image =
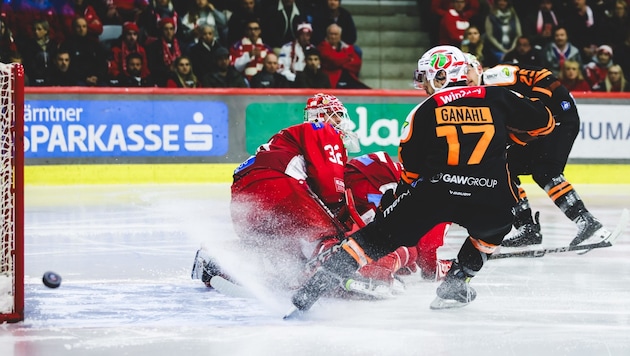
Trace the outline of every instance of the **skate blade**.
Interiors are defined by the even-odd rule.
[[[348,279],[344,284],[345,290],[364,296],[366,296],[377,299],[389,299],[395,297],[392,288],[384,285],[374,285],[370,283],[352,279]]]
[[[599,243],[608,239],[612,234],[613,233],[609,231],[603,227],[598,230],[590,237],[579,244],[578,245],[594,244]],[[585,249],[587,250],[582,250],[577,251],[575,252],[579,255],[583,255],[593,250],[594,249]]]
[[[443,299],[439,297],[436,297],[430,305],[430,309],[434,310],[451,309],[461,308],[466,306],[471,303],[465,303],[454,300],[448,299]]]
[[[284,315],[283,320],[293,320],[298,319],[305,313],[297,308],[298,307],[292,306],[292,308]]]
[[[201,280],[203,273],[203,268],[204,270],[203,263],[203,259],[200,255],[201,250],[198,250],[195,257],[191,273],[191,279],[196,280],[194,279],[198,279]]]

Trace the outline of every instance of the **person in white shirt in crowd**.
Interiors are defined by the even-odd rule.
[[[303,71],[306,65],[305,54],[307,50],[314,47],[311,43],[311,38],[313,30],[311,23],[302,23],[297,26],[297,38],[294,40],[283,45],[280,51],[278,60],[279,66],[278,72],[287,78],[288,81],[294,82],[296,77],[296,72]]]

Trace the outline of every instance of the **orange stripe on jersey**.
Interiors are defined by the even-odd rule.
[[[552,114],[549,109],[546,106],[545,108],[548,114],[548,121],[545,127],[530,131],[528,131],[528,134],[533,137],[547,135],[552,132],[555,127],[556,122]]]
[[[552,96],[552,92],[549,90],[545,88],[539,87],[534,87],[533,86],[532,91],[537,92],[539,92],[546,95],[550,97]]]
[[[358,263],[360,267],[364,266],[367,264],[372,262],[372,260],[356,242],[353,238],[349,238],[342,244],[342,248]]]
[[[521,187],[519,185],[518,191],[520,200],[521,199],[522,201],[522,199],[526,199],[527,197],[526,191]]]
[[[509,136],[512,141],[517,144],[523,146],[525,146],[527,143],[519,139],[518,138],[514,133],[509,133]]]
[[[573,189],[571,184],[566,181],[550,189],[547,194],[552,200],[553,201],[557,200],[557,199]]]
[[[517,192],[515,192],[513,188],[514,186],[514,184],[512,182],[511,176],[508,165],[506,162],[506,169],[508,184],[508,186],[516,203],[519,200]]]
[[[406,183],[411,184],[417,179],[418,179],[420,175],[416,173],[411,172],[404,170],[403,171],[401,174],[401,177]]]
[[[498,245],[496,245],[490,244],[484,241],[476,239],[470,236],[467,238],[469,238],[475,248],[481,252],[486,254],[490,254],[494,252],[497,249]]]
[[[551,75],[553,73],[547,69],[543,69],[541,70],[536,72],[536,74],[534,80],[534,84],[535,84]]]

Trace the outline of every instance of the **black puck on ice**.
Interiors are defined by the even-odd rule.
[[[62,278],[57,274],[53,272],[49,271],[44,274],[42,279],[44,284],[45,285],[50,288],[56,288],[60,286]]]

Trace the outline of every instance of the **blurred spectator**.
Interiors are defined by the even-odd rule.
[[[182,31],[181,38],[183,38],[185,43],[191,43],[195,41],[197,36],[196,29],[201,25],[212,25],[215,29],[214,37],[220,41],[223,45],[227,46],[227,35],[228,31],[227,26],[227,20],[226,16],[207,0],[195,0],[193,5],[189,11],[182,17]]]
[[[630,28],[625,30],[625,41],[619,46],[615,50],[615,63],[621,65],[622,69],[626,76],[626,79],[630,79],[628,77],[630,74]]]
[[[228,22],[228,47],[233,45],[243,37],[247,35],[247,26],[249,21],[254,18],[259,18],[259,12],[257,8],[255,0],[239,0],[239,6],[232,14]]]
[[[73,20],[77,17],[84,17],[88,25],[88,37],[95,41],[98,41],[98,36],[103,33],[103,25],[94,7],[90,4],[90,0],[66,0],[60,11],[60,21],[66,38],[72,37],[73,31]]]
[[[230,56],[228,50],[220,46],[214,53],[214,58],[216,65],[216,69],[206,74],[204,78],[202,78],[202,87],[225,88],[231,87],[240,88],[248,88],[248,83],[244,76],[231,65]]]
[[[584,78],[582,73],[580,64],[576,61],[572,60],[566,60],[563,66],[560,74],[558,78],[565,87],[570,91],[591,91],[591,87],[588,83]]]
[[[445,13],[440,22],[439,29],[439,44],[443,45],[447,45],[459,46],[464,39],[464,35],[466,30],[470,25],[469,21],[463,16],[464,9],[466,5],[465,0],[452,0],[450,9]]]
[[[182,54],[179,41],[175,36],[175,23],[174,19],[168,18],[164,18],[160,21],[161,37],[147,46],[146,48],[149,70],[154,80],[158,86],[162,87],[166,86],[166,81],[173,68],[173,64],[176,58],[180,57]]]
[[[606,79],[593,87],[593,91],[606,92],[630,92],[630,83],[625,79],[623,71],[619,65],[614,65],[609,68],[608,73]]]
[[[465,32],[465,38],[460,47],[464,53],[470,53],[475,55],[484,68],[493,67],[499,63],[491,52],[488,45],[486,45],[484,39],[479,30],[477,26],[470,26]]]
[[[279,72],[287,78],[291,82],[295,81],[296,74],[295,73],[304,69],[305,65],[305,53],[307,49],[314,48],[310,41],[313,30],[311,24],[307,23],[298,24],[297,31],[297,38],[281,47],[279,55]]]
[[[331,88],[329,77],[325,73],[321,71],[321,62],[319,52],[314,48],[309,48],[305,54],[305,68],[301,71],[297,71],[294,86],[297,88]]]
[[[584,77],[591,87],[593,87],[597,84],[605,80],[607,73],[609,69],[613,64],[613,51],[611,47],[607,45],[602,45],[597,48],[596,54],[591,60],[591,61],[584,66]]]
[[[506,53],[503,60],[504,63],[512,63],[527,64],[537,66],[542,66],[542,58],[540,52],[532,46],[531,42],[527,36],[520,36],[517,40],[517,44],[515,49]]]
[[[201,86],[196,76],[193,71],[190,59],[185,56],[181,56],[176,59],[174,63],[174,69],[170,74],[167,80],[166,87],[173,88],[196,88]]]
[[[23,44],[22,49],[25,72],[29,75],[29,78],[32,85],[43,85],[48,76],[48,72],[54,64],[55,56],[58,46],[57,42],[49,38],[48,34],[49,26],[47,20],[36,20],[33,25],[35,37],[29,39]]]
[[[0,20],[0,62],[4,63],[8,63],[9,55],[10,53],[19,51],[14,39],[11,31],[7,24],[6,19],[2,18]]]
[[[517,38],[522,36],[522,32],[519,18],[512,5],[511,0],[495,0],[494,4],[489,15],[486,18],[485,24],[486,40],[497,60],[502,61],[504,55],[516,47]]]
[[[597,45],[607,38],[607,34],[603,32],[605,28],[604,24],[605,20],[604,14],[594,10],[587,4],[586,0],[573,0],[572,6],[568,6],[567,12],[565,18],[564,24],[572,43],[580,50],[581,58],[590,58],[595,55]]]
[[[426,30],[429,34],[432,47],[439,44],[439,35],[440,23],[443,18],[453,6],[452,0],[418,0],[418,4],[422,3],[419,10],[421,15],[425,14],[427,15],[422,17],[422,23],[426,23]],[[465,0],[465,6],[461,15],[463,19],[470,22],[479,12],[480,5],[478,0]]]
[[[42,84],[45,86],[75,86],[79,85],[77,76],[73,68],[70,52],[64,49],[60,49],[55,56],[54,65],[49,72],[47,80]]]
[[[110,81],[111,86],[126,87],[155,87],[156,85],[150,75],[142,73],[148,73],[146,60],[143,56],[136,52],[130,52],[125,59],[125,69],[115,79]]]
[[[52,1],[46,0],[21,0],[18,4],[14,5],[14,12],[17,31],[17,41],[21,42],[26,39],[34,37],[32,24],[38,20],[46,20],[49,24],[49,37],[61,43],[65,38],[62,31],[58,13]]]
[[[583,66],[582,58],[579,49],[570,43],[566,29],[563,27],[557,27],[554,31],[554,41],[545,46],[542,51],[542,55],[543,67],[544,67],[552,71],[558,77],[561,68],[566,60],[575,60]]]
[[[349,11],[341,6],[341,0],[327,0],[323,10],[314,17],[313,28],[314,30],[312,40],[312,44],[319,45],[327,35],[328,25],[335,24],[342,28],[343,32],[341,40],[345,43],[351,45],[355,45],[357,41],[357,30],[352,16]]]
[[[362,60],[355,51],[353,46],[342,41],[342,28],[334,23],[328,26],[326,38],[317,47],[320,53],[322,65],[322,71],[328,75],[332,88],[349,89],[368,89],[368,87],[359,80],[359,74],[362,64]]]
[[[195,75],[199,78],[203,78],[207,73],[216,68],[216,64],[212,57],[215,50],[222,47],[214,37],[215,31],[214,27],[210,25],[205,24],[198,27],[199,37],[200,35],[198,42],[189,50],[189,55]]]
[[[275,50],[278,49],[286,43],[290,42],[296,39],[297,35],[297,25],[306,21],[306,17],[301,12],[294,0],[274,0],[271,4],[261,16],[261,24],[265,38],[265,42]]]
[[[147,77],[150,73],[147,64],[148,62],[145,48],[138,43],[139,29],[135,23],[131,22],[128,22],[123,25],[122,39],[119,44],[113,46],[110,51],[109,62],[109,68],[108,72],[110,80],[118,78],[121,73],[127,70],[126,66],[127,64],[126,58],[132,53],[138,53],[142,58],[142,70],[141,77]]]
[[[605,31],[608,35],[606,43],[611,45],[615,49],[623,44],[627,32],[630,28],[630,17],[628,13],[628,3],[624,0],[615,0],[611,18],[606,21],[605,24],[607,28]]]
[[[80,85],[85,86],[101,86],[106,84],[107,72],[107,53],[104,47],[99,43],[88,37],[88,31],[86,18],[78,17],[74,21],[74,35],[60,45],[60,48],[68,50],[71,56],[71,61],[73,69],[76,73]]]
[[[166,18],[172,19],[172,23],[174,24],[174,32],[176,35],[181,27],[181,18],[179,14],[175,9],[171,0],[152,0],[150,4],[147,8],[141,15],[137,23],[144,34],[141,35],[140,42],[146,46],[157,39],[162,37],[162,31],[160,27],[160,22]]]
[[[8,62],[6,63],[16,63],[23,64],[23,58],[21,54],[17,51],[14,51],[8,54]],[[26,86],[30,86],[30,79],[28,73],[24,72],[24,85]]]
[[[539,9],[529,17],[527,19],[523,27],[523,32],[532,38],[532,45],[542,47],[553,41],[553,29],[561,24],[559,16],[554,9],[552,0],[539,0]]]
[[[263,65],[263,69],[250,80],[250,88],[288,88],[290,85],[289,81],[281,74],[277,72],[278,68],[278,57],[272,51],[264,58]]]
[[[105,18],[101,19],[104,24],[118,24],[122,25],[126,22],[138,22],[140,15],[149,5],[148,0],[105,0],[107,8]]]
[[[256,19],[251,18],[247,23],[247,35],[233,45],[230,49],[230,54],[233,66],[249,80],[255,75],[262,70],[263,65],[263,61],[267,54],[274,51],[269,46],[264,43],[261,37],[261,31],[260,22]]]
[[[2,19],[4,23],[11,32],[12,33],[17,35],[18,28],[16,23],[18,19],[14,11],[14,0],[1,0],[0,7],[0,19]]]

